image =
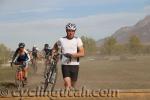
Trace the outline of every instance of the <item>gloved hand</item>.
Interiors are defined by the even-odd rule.
[[[72,54],[68,53],[67,53],[65,54],[64,55],[64,56],[70,59],[72,58]]]
[[[72,54],[68,53],[64,54],[64,56],[68,58],[68,59],[67,63],[71,62],[72,58]]]

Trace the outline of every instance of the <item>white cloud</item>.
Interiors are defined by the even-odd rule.
[[[68,4],[76,4],[76,6],[81,5],[93,5],[102,4],[100,5],[107,4],[111,4],[120,2],[122,0],[59,0],[63,2],[62,3],[67,5]]]
[[[1,16],[3,14],[7,15],[6,14],[26,13],[29,12],[36,12],[53,11],[59,11],[65,7],[70,6],[70,5],[73,6],[77,6],[90,5],[94,5],[101,4],[101,5],[105,4],[116,3],[122,1],[120,0],[1,0],[0,5]]]
[[[3,15],[15,14],[28,13],[42,13],[56,11],[60,11],[64,9],[62,8],[42,8],[38,9],[28,9],[24,10],[26,9],[22,10],[16,12],[16,11],[7,12],[3,12]],[[1,12],[1,14],[2,14],[2,13]]]
[[[30,47],[35,43],[42,46],[43,43],[46,42],[53,44],[58,38],[65,35],[65,31],[64,28],[65,24],[69,22],[73,22],[77,24],[78,28],[78,35],[86,35],[92,37],[96,39],[99,39],[112,34],[113,33],[118,29],[123,26],[127,26],[135,24],[138,20],[143,19],[148,13],[149,15],[150,7],[146,6],[143,10],[142,12],[131,12],[113,13],[101,14],[91,15],[83,17],[77,18],[63,18],[43,19],[37,20],[31,21],[33,20],[29,20],[22,22],[20,22],[16,20],[12,23],[8,22],[4,22],[4,21],[0,23],[0,42],[2,42],[8,44],[11,48],[15,48],[17,43],[21,41],[25,41],[26,43],[30,44],[29,47]],[[121,1],[122,0],[54,0],[4,0],[0,0],[0,11],[1,11],[0,15],[5,14],[5,15],[10,14],[34,12],[38,12],[59,11],[70,4],[79,5],[91,5],[102,4],[117,3]]]
[[[41,12],[49,10],[54,11],[59,9],[60,11],[60,7],[58,6],[62,3],[58,3],[58,0],[54,1],[55,0],[2,0],[0,4],[0,8],[1,14],[12,14],[22,12],[26,12],[24,13],[29,12]]]
[[[55,19],[42,20],[25,22],[24,23],[20,22],[10,23],[0,23],[0,42],[3,42],[8,44],[13,48],[18,42],[23,40],[24,41],[31,44],[29,46],[31,47],[33,44],[30,43],[36,43],[42,45],[43,42],[48,42],[52,44],[60,37],[64,36],[65,35],[65,31],[64,27],[66,23],[71,22],[76,23],[78,27],[78,31],[77,32],[79,36],[84,35],[86,35],[92,37],[96,39],[99,39],[104,37],[110,35],[118,29],[123,26],[127,26],[135,24],[137,21],[144,18],[146,14],[144,13],[114,13],[112,14],[101,14],[95,15],[79,18],[75,18],[69,19],[65,18]],[[9,44],[14,44],[12,45]]]

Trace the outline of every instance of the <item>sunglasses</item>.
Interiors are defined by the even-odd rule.
[[[75,30],[65,30],[68,32],[75,32]]]

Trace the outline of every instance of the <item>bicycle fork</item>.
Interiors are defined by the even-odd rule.
[[[47,79],[48,82],[53,84],[54,82],[55,77],[56,73],[54,72],[54,68],[52,68],[52,69],[49,73]]]

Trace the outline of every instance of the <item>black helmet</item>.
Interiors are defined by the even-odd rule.
[[[24,48],[25,47],[25,43],[20,43],[18,44],[19,48]]]
[[[45,44],[45,47],[49,47],[49,44]]]

